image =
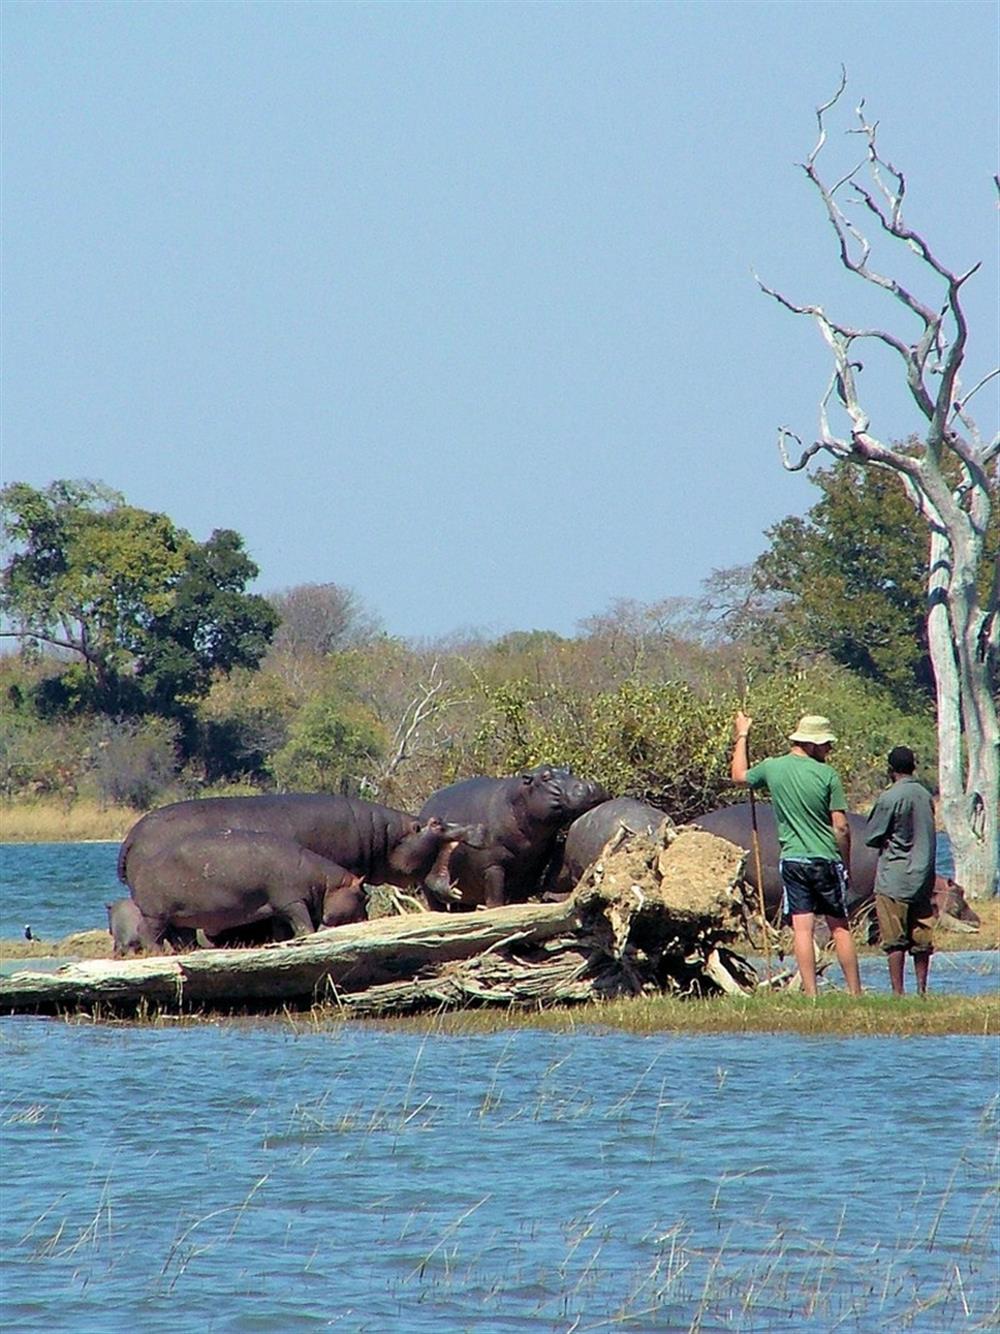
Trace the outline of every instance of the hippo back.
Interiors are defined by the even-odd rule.
[[[289,841],[376,883],[386,871],[390,852],[415,825],[415,817],[401,811],[349,797],[325,794],[283,794],[245,797],[202,798],[175,803],[146,814],[131,828],[119,852],[118,873],[122,882],[131,885],[141,863],[146,862],[190,835],[221,834],[228,830],[266,834]]]
[[[599,804],[580,816],[569,826],[563,847],[557,854],[546,878],[546,885],[553,893],[562,894],[574,888],[587,868],[599,857],[603,848],[622,829],[631,834],[654,835],[668,817],[665,812],[653,806],[629,797],[620,797]]]
[[[848,812],[851,835],[850,891],[847,906],[853,914],[873,897],[877,851],[864,843],[865,817]],[[780,853],[773,810],[769,802],[756,801],[755,806],[766,905],[770,913],[779,907],[782,894],[779,871]],[[691,824],[737,844],[750,854],[752,825],[750,802],[744,802],[719,808],[696,818]],[[758,885],[755,858],[748,855],[745,872],[748,883],[756,889]]]

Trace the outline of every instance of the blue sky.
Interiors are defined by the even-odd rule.
[[[119,488],[133,504],[164,512],[202,541],[216,526],[237,528],[260,567],[260,591],[329,580],[351,587],[396,635],[547,628],[566,633],[619,597],[648,602],[696,594],[711,570],[752,561],[768,526],[818,498],[805,476],[783,473],[774,440],[782,423],[811,438],[829,368],[819,333],[760,294],[751,274],[851,321],[906,323],[841,273],[821,206],[798,167],[815,140],[814,110],[847,67],[849,88],[830,143],[831,172],[860,156],[850,111],[863,95],[890,157],[908,173],[908,219],[955,269],[985,262],[966,299],[973,332],[966,387],[997,361],[997,5],[973,3],[351,4],[5,3],[3,16],[4,132],[3,481],[90,477]],[[893,368],[872,362],[864,380],[877,431],[898,439],[916,425]],[[995,430],[996,393],[978,400],[982,428]]]

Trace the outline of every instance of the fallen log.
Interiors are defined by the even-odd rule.
[[[145,1009],[170,1012],[279,1010],[331,1003],[346,1014],[388,1014],[443,1007],[490,1005],[535,1007],[665,990],[696,993],[752,987],[752,969],[723,947],[740,929],[735,887],[742,868],[742,853],[731,844],[704,832],[666,830],[655,838],[637,836],[621,847],[605,851],[565,902],[525,904],[472,913],[410,913],[332,929],[261,948],[195,950],[190,953],[123,960],[91,960],[65,965],[53,973],[20,971],[0,980],[0,1013],[133,1013]]]

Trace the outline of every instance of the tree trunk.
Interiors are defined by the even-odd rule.
[[[936,680],[941,817],[952,844],[957,878],[972,897],[995,893],[998,867],[998,803],[1000,799],[1000,732],[992,677],[1000,644],[1000,568],[984,603],[978,593],[979,574],[997,495],[1000,436],[984,439],[969,411],[969,401],[999,373],[991,370],[968,394],[961,393],[960,379],[969,333],[961,291],[980,265],[958,274],[942,264],[926,241],[903,221],[904,175],[878,152],[877,123],[868,123],[863,102],[857,107],[858,129],[867,144],[867,159],[828,186],[818,173],[817,160],[828,144],[826,117],[845,91],[844,73],[835,96],[817,109],[818,139],[803,168],[819,193],[838,241],[841,266],[883,292],[923,328],[916,342],[880,328],[858,328],[830,318],[822,307],[795,303],[761,283],[762,289],[791,311],[815,319],[833,354],[834,372],[820,406],[820,435],[794,462],[787,457],[786,440],[802,440],[783,427],[778,440],[786,468],[801,469],[820,450],[865,466],[887,467],[900,477],[913,503],[927,521],[931,535],[928,577],[928,641]],[[874,343],[890,349],[899,359],[912,401],[928,423],[922,440],[893,448],[873,437],[860,394],[860,347]],[[924,277],[945,288],[945,294],[922,300],[910,287],[872,266],[872,245],[839,202],[844,191],[876,220],[881,233],[917,254]],[[828,414],[831,403],[846,416],[846,430],[833,431]]]
[[[970,604],[969,588],[975,574],[952,546],[949,559],[942,549],[948,545],[935,534],[931,571],[928,621],[930,650],[937,686],[941,819],[952,845],[956,879],[971,897],[982,897],[995,892],[998,868],[997,796],[1000,786],[998,763],[1000,732],[986,663],[981,650],[981,619]],[[942,597],[938,585],[950,563],[951,569],[947,597]]]

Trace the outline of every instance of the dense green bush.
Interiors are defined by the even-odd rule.
[[[345,698],[337,689],[314,696],[302,707],[291,726],[287,742],[270,758],[270,771],[279,788],[286,790],[328,791],[355,794],[365,791],[385,747],[385,735],[370,714],[358,702]]]
[[[177,776],[171,730],[100,721],[89,714],[40,718],[38,684],[53,662],[0,658],[0,687],[10,705],[0,725],[0,785],[7,795],[94,790],[102,800],[160,801],[175,782],[200,791],[236,781],[267,788],[359,792],[416,811],[434,789],[473,774],[505,775],[541,761],[569,764],[581,775],[601,781],[612,793],[648,799],[681,820],[743,793],[728,782],[733,714],[741,705],[754,716],[751,759],[786,751],[788,734],[802,712],[826,714],[840,738],[832,757],[856,809],[863,809],[883,784],[886,751],[902,742],[916,749],[925,777],[935,773],[935,735],[931,715],[902,712],[885,689],[823,658],[800,668],[774,663],[747,679],[729,643],[716,650],[703,643],[685,655],[677,637],[656,639],[619,619],[575,640],[537,633],[421,650],[387,638],[331,655],[273,653],[267,670],[220,674],[198,707],[195,731],[184,736],[185,769]],[[627,644],[624,659],[615,659],[617,641]],[[650,672],[656,652],[663,672]]]
[[[751,737],[752,759],[787,751],[788,735],[803,712],[828,715],[839,739],[831,760],[840,773],[854,805],[862,808],[882,786],[887,751],[895,744],[909,744],[918,752],[925,774],[934,772],[934,730],[931,718],[906,715],[894,706],[887,692],[831,664],[817,664],[806,670],[757,678],[744,694],[698,692],[682,681],[640,686],[632,683],[592,695],[537,686],[527,680],[485,688],[477,731],[468,757],[470,772],[509,773],[542,761],[568,764],[583,776],[599,781],[615,795],[629,795],[653,803],[681,821],[743,793],[729,782],[734,713],[741,707],[755,719]]]

